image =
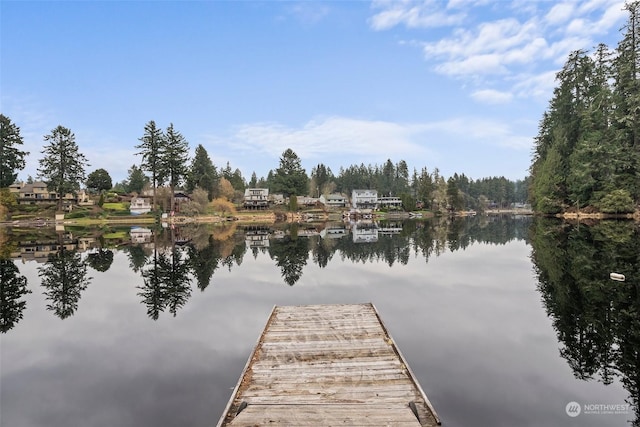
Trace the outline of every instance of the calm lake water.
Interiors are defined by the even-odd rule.
[[[638,426],[638,402],[640,378],[640,231],[637,224],[622,221],[575,225],[549,220],[475,217],[467,219],[361,224],[304,225],[245,229],[236,225],[156,230],[126,228],[110,230],[34,230],[0,229],[2,305],[0,424],[7,427],[132,426],[215,426],[274,305],[373,302],[442,420],[444,426]],[[577,402],[582,413],[574,417],[566,413],[569,402]],[[626,274],[625,283],[609,280],[612,271]],[[22,276],[30,293],[21,291]]]

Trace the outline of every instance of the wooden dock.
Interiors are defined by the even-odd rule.
[[[386,329],[375,307],[371,304],[343,305],[275,306],[262,334],[219,421],[217,426],[336,426],[440,426],[439,418]]]

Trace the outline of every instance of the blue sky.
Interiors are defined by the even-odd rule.
[[[1,111],[20,127],[26,150],[32,152],[20,177],[35,176],[44,136],[60,124],[74,131],[77,143],[90,162],[87,172],[105,167],[116,182],[126,178],[128,167],[141,162],[135,148],[149,119],[165,129],[170,123],[188,139],[192,152],[199,143],[206,148],[215,165],[239,168],[248,181],[254,170],[260,178],[277,167],[282,153],[289,147],[299,155],[306,170],[322,162],[337,174],[340,166],[406,160],[410,168],[438,169],[446,178],[457,171],[475,179],[503,175],[513,180],[526,177],[538,124],[552,94],[555,75],[571,50],[590,49],[602,42],[615,49],[626,19],[622,0],[560,1],[503,0],[290,2],[286,1],[4,1],[0,2],[1,63],[0,67]]]

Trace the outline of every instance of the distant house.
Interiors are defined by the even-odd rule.
[[[388,196],[390,197],[379,197],[378,199],[378,203],[379,207],[389,208],[394,209],[400,209],[402,206],[402,200],[398,197],[392,197]]]
[[[149,212],[152,210],[151,201],[148,197],[132,197],[130,205],[130,213],[134,215],[144,214]]]
[[[17,183],[10,186],[9,191],[16,196],[18,204],[29,204],[33,205],[38,204],[55,204],[58,200],[58,194],[54,191],[48,191],[46,183],[39,181],[30,184],[24,183]],[[78,196],[70,193],[67,193],[63,198],[63,203],[67,204],[71,203],[76,204],[78,203]]]
[[[283,194],[272,194],[270,195],[269,196],[269,201],[274,204],[277,205],[281,205],[285,204],[285,199]]]
[[[175,191],[174,194],[174,202],[173,211],[176,212],[180,212],[181,210],[181,206],[182,204],[190,201],[191,199],[189,195],[183,192],[179,191]]]
[[[300,206],[305,206],[309,207],[310,206],[314,206],[318,201],[318,199],[316,198],[311,197],[307,196],[296,196],[297,200],[297,205]]]
[[[332,208],[343,208],[347,207],[348,202],[347,197],[342,194],[336,193],[325,195],[320,195],[319,201],[327,207]]]
[[[352,208],[359,210],[368,210],[377,208],[378,201],[377,190],[365,189],[358,189],[352,191],[352,196],[351,200]]]
[[[243,206],[248,209],[264,209],[268,208],[269,200],[269,190],[265,188],[249,188],[245,190],[244,197]]]

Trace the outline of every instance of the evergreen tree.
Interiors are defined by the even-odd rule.
[[[255,170],[252,174],[251,178],[248,185],[249,188],[257,188],[257,185],[258,181],[256,173],[255,174]]]
[[[422,169],[419,175],[415,174],[416,177],[413,182],[414,189],[417,200],[422,201],[424,208],[432,209],[431,202],[433,198],[432,194],[434,190],[434,184],[432,176],[428,172],[426,168],[422,168]]]
[[[395,177],[394,181],[393,190],[394,195],[405,193],[409,190],[409,170],[406,161],[401,160],[396,164],[395,171]]]
[[[616,134],[617,149],[621,152],[616,165],[613,188],[608,188],[609,192],[615,189],[627,190],[637,202],[640,198],[640,2],[636,1],[626,4],[625,8],[629,14],[624,36],[618,45],[617,50],[618,55],[613,64],[615,83],[614,93]]]
[[[19,146],[23,145],[23,139],[20,133],[20,128],[13,123],[9,118],[4,115],[0,114],[0,188],[8,187],[15,182],[18,170],[22,170],[25,166],[25,157],[30,153],[19,150]]]
[[[144,186],[149,182],[149,177],[145,176],[143,170],[139,167],[133,164],[128,171],[128,179],[126,180],[125,189],[126,192],[130,193],[134,192],[140,194],[143,190]]]
[[[151,181],[153,192],[152,205],[154,210],[156,206],[156,188],[163,183],[161,170],[162,166],[162,159],[164,138],[161,129],[157,128],[155,123],[152,119],[144,126],[144,135],[139,139],[141,143],[135,147],[141,151],[135,154],[142,156],[141,169],[147,171],[151,174]]]
[[[188,142],[181,133],[175,130],[173,124],[170,124],[166,131],[163,146],[161,150],[159,174],[163,179],[168,181],[170,188],[170,210],[174,211],[174,198],[175,188],[182,182],[187,172],[188,148]]]
[[[453,211],[458,211],[463,209],[463,200],[460,194],[460,190],[459,190],[454,177],[450,177],[447,181],[447,188],[446,192],[449,209]]]
[[[280,163],[273,177],[273,193],[281,193],[288,197],[292,195],[305,195],[308,188],[308,178],[305,171],[301,165],[301,161],[295,152],[291,149],[287,149],[283,153],[280,159]]]
[[[316,197],[318,197],[326,191],[329,187],[329,183],[335,179],[332,173],[330,168],[321,163],[312,169],[311,174],[311,179],[313,182],[310,189],[310,194],[316,194]]]
[[[47,261],[44,265],[38,268],[38,275],[40,276],[42,285],[46,290],[44,293],[50,303],[47,305],[47,309],[53,311],[59,318],[64,319],[74,314],[81,296],[81,292],[85,290],[92,278],[87,276],[87,265],[78,252],[65,250],[63,245],[61,249],[54,254],[48,256]]]
[[[12,259],[0,259],[0,332],[5,333],[16,325],[23,318],[23,312],[26,307],[26,301],[22,300],[23,296],[31,292],[27,287],[27,277],[19,275],[19,270]]]
[[[200,144],[196,147],[194,157],[186,177],[185,187],[188,192],[193,192],[196,187],[199,187],[207,191],[209,200],[210,201],[217,197],[217,187],[219,178],[216,169],[205,148]]]
[[[62,210],[63,197],[68,193],[75,193],[80,190],[80,183],[85,180],[85,168],[88,164],[85,156],[79,152],[78,147],[75,141],[75,136],[69,129],[62,126],[59,126],[52,130],[51,134],[45,136],[44,140],[47,144],[42,152],[44,156],[39,162],[40,166],[38,169],[39,176],[42,177],[47,185],[48,190],[56,192],[58,199],[58,209]]]

